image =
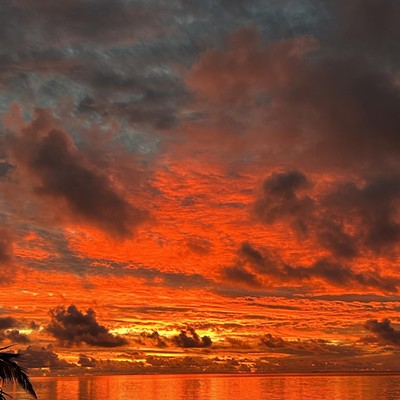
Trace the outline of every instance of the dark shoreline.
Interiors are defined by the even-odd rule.
[[[391,371],[373,372],[369,371],[365,372],[357,372],[353,371],[349,372],[324,372],[319,371],[315,372],[290,372],[268,373],[171,373],[159,374],[149,373],[145,374],[113,373],[98,373],[78,375],[57,375],[53,374],[47,375],[33,375],[30,377],[34,380],[44,378],[84,378],[95,377],[116,376],[149,377],[157,377],[164,378],[180,376],[185,377],[195,377],[199,376],[204,377],[213,377],[217,378],[237,377],[294,377],[305,376],[303,377],[318,376],[330,376],[334,377],[349,376],[400,376],[400,371]]]

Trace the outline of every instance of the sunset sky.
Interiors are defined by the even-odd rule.
[[[400,328],[400,6],[399,0],[4,0],[0,3],[0,338],[2,347],[12,344],[35,374],[221,372],[398,371]]]

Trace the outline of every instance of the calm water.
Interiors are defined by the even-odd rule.
[[[276,400],[314,400],[400,400],[400,376],[261,376],[201,375],[139,376],[122,376],[71,377],[55,378],[32,378],[39,400],[130,400],[134,399],[159,400],[255,400],[261,399]],[[29,399],[14,387],[8,387],[6,391],[18,400]]]

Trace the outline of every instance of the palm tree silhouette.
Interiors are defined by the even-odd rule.
[[[34,398],[37,399],[37,396],[34,390],[29,378],[27,374],[27,370],[16,363],[16,362],[12,360],[17,358],[21,355],[16,353],[1,352],[4,350],[12,346],[8,346],[6,347],[0,348],[0,378],[2,386],[11,383],[17,382],[22,388]],[[0,389],[0,400],[6,400],[6,397],[12,397],[3,391],[2,387]]]

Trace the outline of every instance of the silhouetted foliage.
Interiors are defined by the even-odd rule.
[[[27,374],[27,370],[19,365],[13,360],[19,357],[21,355],[14,353],[0,352],[0,377],[2,385],[3,386],[9,383],[17,383],[29,394],[34,398],[37,399],[37,396],[34,390],[29,378]],[[7,393],[3,392],[2,387],[0,390],[0,400],[6,400],[7,397],[11,397]],[[1,348],[0,351],[8,348],[11,346],[6,346],[8,347]]]

